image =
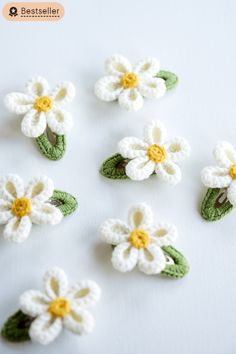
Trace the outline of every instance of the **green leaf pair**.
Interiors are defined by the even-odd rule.
[[[229,213],[233,208],[233,205],[228,201],[227,196],[227,189],[225,188],[219,189],[221,188],[209,188],[204,199],[202,203],[201,210],[201,214],[204,219],[208,221],[214,221],[219,220]]]
[[[66,148],[66,137],[63,135],[58,135],[53,133],[47,128],[46,132],[41,135],[37,138],[35,139],[40,151],[41,151],[44,156],[51,160],[58,160],[62,158],[64,156]]]

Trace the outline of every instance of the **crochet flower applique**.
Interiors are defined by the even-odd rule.
[[[176,226],[161,222],[153,223],[153,214],[151,208],[143,202],[132,207],[129,211],[127,223],[117,219],[107,219],[101,226],[100,231],[102,240],[110,245],[114,246],[111,261],[114,268],[121,272],[126,272],[130,271],[137,265],[139,270],[149,275],[154,274],[161,274],[169,277],[180,278],[186,275],[189,269],[187,262],[183,255],[172,246],[176,240],[178,234]]]
[[[29,236],[31,230],[32,224],[45,224],[54,225],[59,224],[63,217],[72,213],[77,207],[77,202],[75,198],[69,194],[65,192],[54,190],[54,185],[52,180],[46,176],[36,177],[29,182],[25,188],[22,179],[17,175],[11,174],[4,177],[0,177],[0,224],[5,225],[3,232],[3,237],[7,240],[20,243],[26,240]]]
[[[205,220],[212,221],[219,220],[231,211],[236,205],[236,151],[230,143],[225,141],[221,141],[217,143],[213,153],[217,165],[204,168],[201,173],[201,180],[204,185],[209,188],[202,203],[201,214]]]
[[[75,334],[80,335],[91,333],[94,327],[94,318],[87,309],[95,304],[99,301],[101,292],[99,287],[94,281],[88,280],[83,280],[74,284],[72,287],[69,287],[67,277],[64,271],[59,268],[54,268],[46,272],[43,280],[44,286],[44,291],[33,290],[29,290],[22,294],[19,301],[20,310],[8,319],[4,325],[2,331],[2,336],[6,339],[13,342],[20,342],[30,340],[46,345],[55,340],[60,334],[63,328],[68,330]]]
[[[95,87],[95,94],[100,99],[107,102],[118,100],[121,107],[129,111],[136,111],[142,108],[143,104],[143,97],[151,99],[157,99],[161,97],[169,90],[176,86],[178,79],[176,75],[167,71],[160,70],[160,65],[157,59],[150,57],[140,61],[136,65],[132,66],[128,59],[120,55],[114,55],[108,59],[105,64],[105,68],[107,75],[96,82]]]
[[[72,129],[73,121],[70,113],[64,109],[65,105],[73,100],[75,96],[75,86],[70,82],[64,82],[58,85],[54,90],[50,90],[48,82],[45,78],[39,76],[31,79],[26,83],[26,93],[22,93],[14,92],[6,95],[5,100],[6,107],[12,112],[19,115],[23,115],[23,119],[21,125],[22,132],[28,137],[35,138],[39,148],[46,157],[52,160],[58,160],[64,155],[66,146],[65,135]]]
[[[190,144],[182,137],[177,137],[166,141],[166,129],[162,122],[158,121],[152,121],[144,126],[144,138],[140,139],[135,137],[127,137],[121,140],[118,144],[118,149],[119,153],[108,158],[102,165],[100,172],[103,176],[114,179],[124,179],[129,178],[135,181],[141,181],[149,178],[152,174],[156,174],[159,179],[172,185],[175,185],[181,181],[182,174],[178,163],[190,155]]]

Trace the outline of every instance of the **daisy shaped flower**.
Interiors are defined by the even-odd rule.
[[[44,279],[44,292],[33,290],[26,291],[20,298],[20,308],[22,312],[34,318],[29,329],[29,335],[32,340],[44,345],[48,344],[57,338],[64,327],[73,333],[81,335],[92,332],[94,325],[94,320],[92,316],[87,310],[87,308],[94,305],[100,298],[100,289],[95,282],[88,280],[84,280],[74,284],[72,287],[68,287],[68,281],[65,272],[59,268],[54,268],[45,273]]]
[[[54,225],[59,223],[63,216],[59,209],[48,202],[51,197],[52,197],[54,189],[54,185],[52,180],[45,176],[32,179],[25,188],[22,179],[17,175],[11,174],[4,177],[0,178],[0,224],[6,224],[3,233],[5,239],[19,243],[25,241],[29,236],[31,230],[32,224],[47,224]]]
[[[108,59],[105,64],[107,75],[99,80],[95,85],[95,94],[100,99],[108,102],[118,100],[121,107],[130,111],[136,111],[143,107],[143,97],[153,99],[161,98],[166,92],[166,85],[164,79],[156,77],[160,69],[160,65],[157,59],[151,57],[140,61],[132,67],[131,63],[124,57],[120,55],[114,55]]]
[[[159,274],[166,266],[168,261],[161,247],[171,245],[176,240],[178,233],[175,226],[160,222],[155,225],[153,223],[153,214],[151,208],[147,205],[143,203],[134,206],[129,211],[128,222],[126,223],[118,219],[109,219],[102,224],[101,229],[101,239],[107,243],[115,246],[113,251],[111,260],[114,268],[122,272],[131,271],[137,264],[141,271],[147,274]]]
[[[155,172],[160,179],[173,185],[177,184],[181,179],[181,171],[177,163],[178,163],[190,154],[190,145],[183,137],[176,137],[166,142],[166,129],[162,122],[158,121],[154,121],[147,124],[144,129],[144,138],[143,140],[133,137],[127,137],[121,140],[118,145],[118,150],[121,156],[130,160],[126,166],[126,174],[130,179],[138,181],[144,180],[146,179]]]
[[[39,76],[33,78],[26,83],[26,93],[22,93],[14,92],[7,95],[5,99],[5,104],[10,111],[20,115],[24,115],[21,125],[22,132],[28,137],[37,138],[45,132],[47,125],[53,133],[60,135],[64,135],[71,130],[73,123],[71,115],[62,107],[74,99],[75,93],[75,86],[70,82],[64,82],[58,85],[54,90],[50,90],[48,82],[45,78]]]
[[[236,206],[236,151],[232,145],[229,142],[223,141],[218,142],[214,151],[213,152],[217,165],[218,166],[212,166],[206,167],[202,170],[201,175],[201,179],[204,185],[210,188],[227,188],[227,198],[233,206]]]

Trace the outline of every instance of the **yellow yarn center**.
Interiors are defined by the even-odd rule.
[[[29,198],[23,197],[21,198],[19,198],[15,199],[12,205],[12,212],[15,216],[19,217],[23,217],[30,214],[32,210],[32,206],[31,201]]]
[[[49,306],[49,311],[53,316],[58,317],[64,317],[70,313],[71,307],[70,302],[65,298],[58,297],[51,302]]]
[[[132,72],[127,72],[129,73],[124,74],[121,79],[121,85],[126,89],[135,88],[137,87],[139,83],[139,79],[138,75]]]
[[[34,105],[35,109],[41,112],[46,112],[50,111],[53,107],[53,101],[50,97],[46,96],[43,96],[36,99]]]
[[[232,179],[236,179],[236,164],[234,164],[230,167],[229,172],[229,173],[232,178]]]
[[[167,157],[167,153],[165,148],[162,146],[155,144],[154,144],[149,147],[147,152],[149,159],[155,162],[156,163],[161,163],[165,161]]]
[[[148,233],[142,229],[134,229],[130,235],[129,240],[132,245],[136,248],[141,249],[141,248],[145,248],[149,245],[150,241],[150,237]]]

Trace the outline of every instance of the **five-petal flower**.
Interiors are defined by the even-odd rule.
[[[6,224],[3,233],[4,238],[19,243],[24,241],[28,238],[31,229],[32,223],[39,224],[47,224],[54,225],[59,223],[62,219],[63,215],[59,209],[48,202],[51,197],[52,197],[54,189],[54,185],[52,180],[45,176],[32,179],[25,188],[22,179],[17,175],[11,174],[4,177],[0,178],[0,224]]]
[[[109,219],[103,223],[100,230],[102,240],[109,244],[116,246],[113,251],[111,260],[114,268],[122,272],[126,272],[132,270],[137,264],[141,271],[147,274],[158,274],[165,268],[168,263],[168,261],[161,247],[164,246],[172,245],[176,239],[178,234],[177,229],[175,226],[160,222],[155,225],[153,223],[153,214],[151,208],[143,202],[132,207],[129,212],[128,223],[126,223],[118,219]]]
[[[190,145],[183,137],[177,137],[169,141],[166,141],[166,129],[162,122],[158,121],[154,121],[147,124],[144,129],[144,138],[143,140],[133,137],[127,137],[121,140],[118,145],[118,151],[123,157],[130,160],[126,166],[126,174],[130,179],[138,181],[147,179],[154,171],[160,179],[173,185],[177,184],[181,179],[181,171],[177,163],[187,157],[190,153]]]
[[[8,94],[5,98],[5,103],[8,109],[12,112],[20,115],[24,115],[21,125],[22,132],[28,137],[37,138],[45,132],[47,125],[54,134],[61,135],[65,135],[71,130],[73,123],[70,113],[63,109],[64,105],[72,101],[75,95],[75,86],[70,82],[64,82],[58,85],[54,90],[50,90],[48,82],[45,78],[39,76],[33,78],[26,83],[26,94],[15,92]]]
[[[161,78],[157,78],[156,76],[160,69],[160,64],[156,58],[147,58],[138,62],[133,68],[131,64],[126,58],[120,55],[114,55],[108,59],[105,64],[105,68],[108,75],[97,81],[95,85],[95,93],[97,97],[104,101],[114,101],[118,99],[120,105],[127,110],[136,111],[143,107],[143,97],[148,98],[160,98],[165,94],[166,90],[165,80]]]
[[[82,335],[92,332],[94,325],[94,319],[91,314],[87,311],[87,308],[94,305],[100,298],[100,289],[94,281],[88,280],[84,280],[77,283],[73,286],[69,288],[66,274],[61,268],[54,268],[45,273],[44,279],[44,292],[33,290],[26,291],[20,298],[20,309],[26,314],[33,317],[34,319],[30,326],[29,333],[31,339],[44,345],[53,341],[60,333],[63,327],[76,334]]]
[[[213,152],[217,165],[218,166],[212,166],[206,167],[202,170],[201,175],[201,179],[204,185],[210,188],[227,188],[227,197],[230,202],[233,206],[236,206],[236,151],[232,145],[228,142],[224,141],[217,142],[217,144]]]

